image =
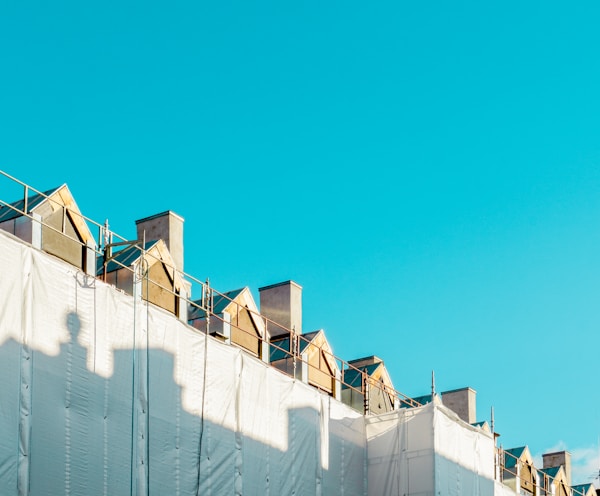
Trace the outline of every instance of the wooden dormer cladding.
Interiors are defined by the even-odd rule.
[[[567,483],[567,477],[562,466],[557,474],[554,479],[555,492],[556,496],[571,496],[570,488]]]
[[[319,330],[301,335],[290,334],[271,339],[270,362],[272,366],[291,376],[299,379],[337,398],[339,394],[336,387],[339,370],[323,330]],[[297,344],[293,345],[295,339]]]
[[[13,203],[14,210],[7,207],[0,208],[0,227],[37,247],[74,265],[89,273],[93,274],[94,254],[95,241],[73,198],[66,184],[41,194],[35,194],[28,197],[27,206],[27,215],[23,215],[24,203],[23,199]],[[36,223],[31,217],[41,220]]]
[[[155,262],[149,268],[147,284],[142,283],[142,298],[177,315],[178,302],[178,298],[177,288],[174,288],[174,284],[173,271],[168,269],[163,262]]]
[[[251,312],[248,306],[236,302],[232,305],[231,326],[231,342],[245,349],[259,358],[261,352],[261,333],[257,324],[258,317],[256,312]]]
[[[344,370],[341,396],[343,402],[359,411],[370,414],[377,414],[392,411],[395,407],[395,398],[393,384],[382,359],[375,356],[370,356],[350,361],[349,367]]]
[[[386,390],[386,386],[383,378],[370,377],[367,379],[370,391],[369,400],[369,412],[375,414],[388,412],[394,410],[394,400],[391,394]]]
[[[550,485],[550,477],[542,471],[538,469],[538,496],[551,496],[552,492]]]
[[[563,481],[562,481],[557,484],[555,484],[555,495],[558,496],[571,496],[571,492],[570,490]]]
[[[174,269],[174,262],[163,240],[147,242],[144,251],[139,245],[133,244],[117,253],[107,264],[105,280],[109,283],[129,294],[135,294],[135,284],[139,284],[139,293],[143,299],[179,316],[180,308],[179,301],[181,296],[186,296],[185,282],[179,272]],[[98,276],[104,276],[104,266],[100,258],[98,265]]]
[[[314,333],[309,333],[301,337],[301,339],[311,339],[303,345],[300,345],[303,360],[307,363],[308,379],[308,383],[330,394],[334,393],[337,366],[333,357],[331,348],[325,336],[324,332],[321,330]]]
[[[522,490],[521,494],[525,493],[533,495],[535,492],[535,488],[536,482],[534,478],[535,471],[532,461],[522,461],[520,468],[520,486]]]
[[[547,476],[548,480],[548,490],[547,492],[548,496],[571,496],[571,491],[567,479],[567,475],[563,466],[556,467],[551,467],[542,469],[541,472]]]
[[[533,465],[533,458],[527,446],[505,450],[504,455],[504,468],[502,477],[505,484],[521,495],[533,495],[536,493],[535,489],[538,484],[538,473]]]
[[[240,289],[231,291],[221,294],[217,293],[213,294],[212,305],[213,316],[211,316],[209,333],[229,343],[237,345],[256,356],[266,361],[266,346],[262,346],[266,335],[264,321],[260,315],[249,288],[245,287]],[[197,301],[190,307],[189,320],[190,325],[204,332],[207,332],[207,324],[206,313],[201,307],[201,302]]]

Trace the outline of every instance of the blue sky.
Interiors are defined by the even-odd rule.
[[[237,2],[63,2],[56,4],[7,0],[0,4],[0,168],[42,190],[67,181],[84,213],[101,222],[107,217],[116,232],[133,238],[135,219],[171,208],[186,219],[186,271],[224,291],[247,285],[253,288],[292,278],[304,287],[304,331],[324,328],[336,354],[347,359],[376,353],[385,360],[397,388],[411,396],[428,392],[432,368],[440,391],[469,385],[478,391],[478,418],[487,419],[492,405],[504,447],[528,444],[534,454],[563,445],[577,456],[579,483],[599,465],[597,447],[600,425],[597,354],[600,349],[600,123],[599,4],[595,2],[452,2]]]

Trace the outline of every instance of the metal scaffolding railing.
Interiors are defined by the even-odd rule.
[[[497,472],[497,477],[499,481],[510,487],[517,493],[524,496],[586,496],[582,491],[570,486],[565,482],[557,479],[537,468],[533,464],[522,460],[517,456],[499,446],[496,451],[498,471]]]
[[[145,240],[129,240],[109,230],[108,222],[99,223],[70,208],[52,197],[52,193],[48,194],[37,189],[0,170],[0,178],[22,187],[22,197],[11,201],[0,198],[0,208],[6,208],[23,217],[40,224],[54,232],[67,236],[65,229],[66,218],[78,218],[85,223],[91,233],[98,232],[94,247],[78,239],[74,240],[92,252],[95,258],[102,261],[102,270],[95,270],[93,275],[103,280],[107,279],[107,265],[117,266],[119,270],[134,272],[137,279],[149,276],[148,267],[159,260],[171,274],[177,274],[189,284],[190,290],[187,295],[182,295],[175,285],[175,277],[171,278],[172,286],[168,287],[156,281],[148,281],[163,291],[172,294],[173,298],[182,301],[179,305],[180,314],[184,313],[181,304],[203,312],[210,326],[210,321],[224,323],[224,318],[214,312],[213,301],[218,297],[226,300],[236,309],[231,313],[238,314],[243,310],[250,313],[254,319],[262,321],[264,330],[263,335],[258,336],[252,331],[236,323],[226,323],[239,332],[248,334],[265,344],[266,352],[276,350],[294,363],[293,372],[287,375],[299,376],[298,371],[303,365],[310,378],[312,371],[326,373],[323,361],[335,365],[334,369],[339,373],[330,373],[331,388],[325,387],[307,378],[303,380],[330,394],[335,390],[336,381],[343,388],[363,396],[365,408],[364,413],[369,413],[368,406],[369,390],[378,389],[390,398],[391,405],[407,407],[419,407],[420,403],[388,385],[372,379],[366,371],[336,356],[326,349],[313,343],[304,336],[295,332],[251,309],[241,306],[237,301],[211,287],[208,279],[203,281],[158,258],[145,248]],[[40,199],[52,202],[57,209],[62,209],[62,229],[56,228],[33,216],[30,211],[33,199],[39,204]],[[142,261],[136,265],[128,265],[118,260],[118,254],[125,249],[139,250],[139,257],[134,257]],[[269,328],[277,328],[279,333],[287,333],[289,337],[289,347],[283,347],[269,339]],[[318,356],[317,364],[309,362],[300,351],[308,348],[314,348]],[[362,380],[350,383],[344,379],[351,372],[354,377],[358,374]],[[201,298],[194,300],[189,296],[193,294],[199,294]],[[255,354],[269,363],[268,358],[259,353]],[[0,216],[0,229],[2,225]]]
[[[420,407],[420,403],[388,385],[373,379],[363,367],[357,367],[335,355],[321,344],[316,344],[305,336],[283,326],[211,287],[209,280],[203,281],[178,269],[146,249],[146,240],[129,240],[111,231],[107,221],[101,224],[70,208],[49,195],[38,190],[0,170],[0,179],[23,189],[20,197],[10,202],[0,197],[0,229],[4,229],[1,213],[3,209],[7,209],[20,217],[29,219],[34,224],[39,224],[53,232],[68,236],[66,229],[66,220],[76,218],[85,223],[90,233],[97,232],[97,237],[92,245],[75,239],[85,249],[92,253],[95,259],[93,276],[103,280],[107,280],[107,267],[109,263],[121,270],[132,272],[132,280],[143,280],[145,284],[151,283],[182,303],[175,307],[179,317],[185,317],[188,311],[200,311],[206,321],[204,330],[193,328],[196,332],[203,332],[223,341],[223,337],[211,331],[211,324],[225,324],[257,340],[258,345],[255,352],[245,350],[270,363],[269,356],[275,350],[284,359],[292,362],[291,370],[286,370],[275,366],[279,371],[298,378],[301,367],[308,371],[308,377],[303,377],[304,381],[331,395],[339,387],[356,394],[363,399],[363,413],[368,414],[370,393],[376,390],[388,397],[393,408],[404,407]],[[551,486],[556,483],[553,478],[530,465],[523,470],[521,460],[500,447],[496,451],[496,479],[508,485],[517,484],[513,489],[520,494],[540,496],[555,494]],[[40,199],[51,202],[62,211],[61,229],[47,223],[30,212],[32,202],[39,203]],[[157,262],[164,264],[168,272],[173,274],[170,287],[150,279],[148,267]],[[216,313],[213,304],[216,299],[224,299],[231,315],[238,316],[232,321],[226,321],[223,314]],[[138,264],[127,264],[120,261],[117,255],[126,249],[139,251]],[[239,315],[247,311],[254,321],[261,322],[261,333],[240,324]],[[310,380],[311,371],[327,374],[328,368],[331,388]],[[183,295],[177,287],[175,273],[190,287],[188,293]],[[302,351],[312,348],[318,357],[316,364],[311,362]],[[275,329],[287,339],[269,340],[269,329]],[[568,494],[574,496],[585,496],[581,491],[568,487]],[[191,294],[199,295],[199,299],[193,300]],[[526,481],[522,474],[529,474]],[[7,191],[0,187],[0,192]]]

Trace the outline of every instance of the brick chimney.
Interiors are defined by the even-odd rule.
[[[171,211],[167,211],[141,219],[136,221],[137,233],[137,239],[141,240],[145,230],[145,241],[149,241],[162,239],[166,244],[178,270],[183,273],[184,267],[184,259],[183,228],[184,218]]]
[[[477,422],[476,417],[476,391],[469,387],[443,392],[441,393],[442,399],[442,403],[456,413],[461,419],[470,424]]]
[[[558,452],[547,453],[542,455],[543,459],[543,468],[550,468],[554,467],[563,466],[566,476],[568,485],[571,486],[571,454],[567,451],[560,451]]]

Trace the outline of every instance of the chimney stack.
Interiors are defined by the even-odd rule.
[[[136,221],[137,233],[137,239],[141,240],[145,230],[145,241],[149,241],[162,239],[166,244],[179,272],[183,272],[184,268],[183,239],[183,228],[184,218],[171,211],[167,211],[141,219]]]
[[[267,327],[270,337],[272,338],[288,334],[288,330],[295,330],[296,334],[302,334],[302,287],[292,280],[260,288],[259,287],[260,301],[260,311],[263,316],[281,325],[281,327],[268,323]]]
[[[456,413],[461,419],[470,424],[477,422],[476,417],[476,391],[469,387],[443,392],[441,393],[442,399],[442,403]]]
[[[568,485],[571,486],[571,454],[567,451],[560,451],[558,452],[547,453],[542,455],[543,459],[543,468],[550,468],[554,467],[563,466],[566,476]]]

